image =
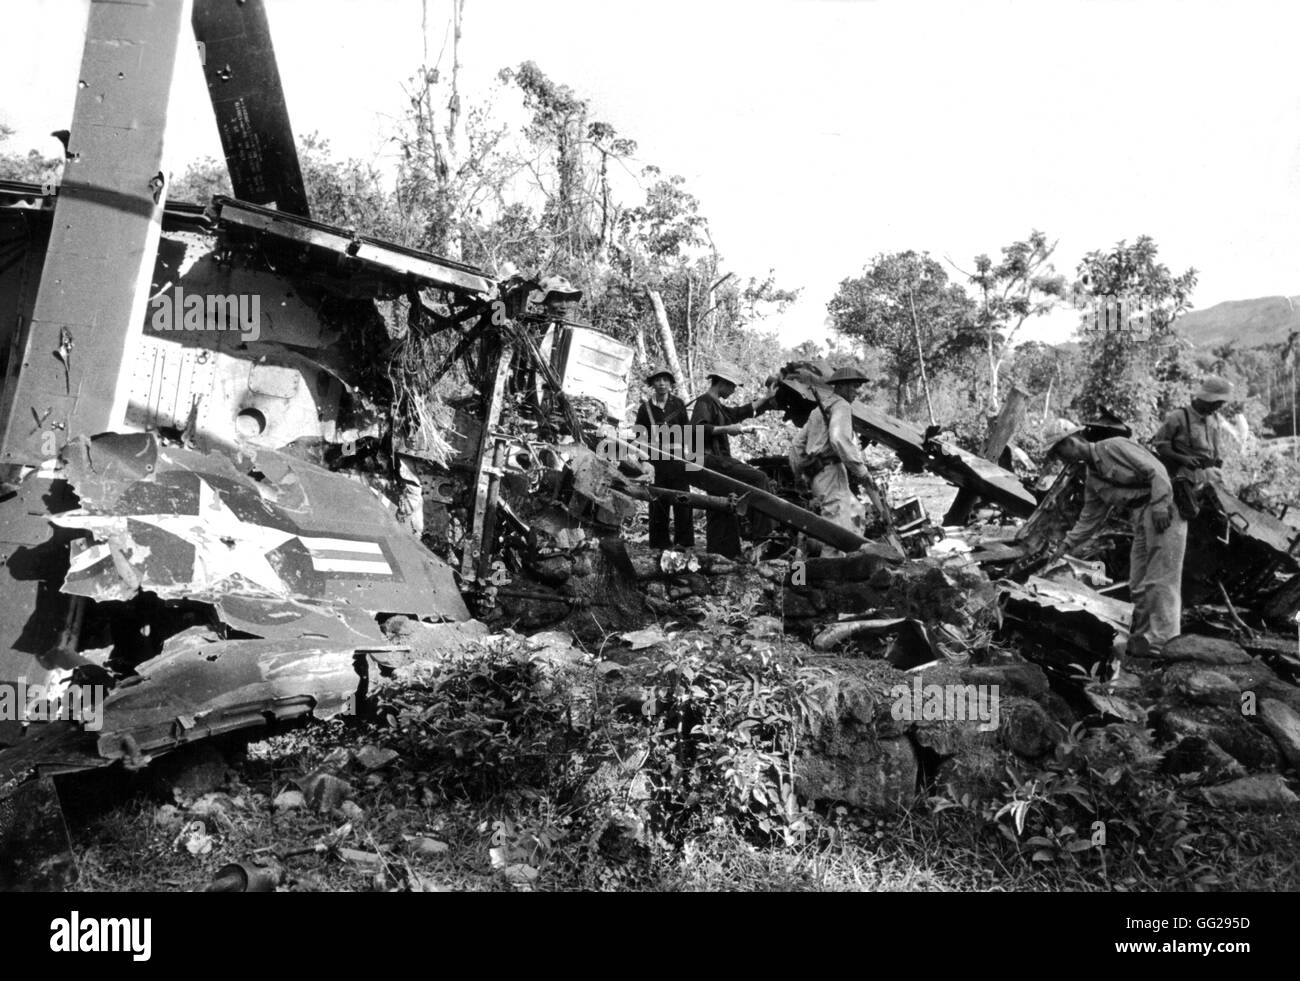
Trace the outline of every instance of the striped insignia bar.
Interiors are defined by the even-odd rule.
[[[392,576],[393,571],[379,544],[373,541],[299,536],[299,540],[308,548],[315,571],[322,572]]]

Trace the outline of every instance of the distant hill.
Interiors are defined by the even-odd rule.
[[[1207,348],[1232,341],[1239,347],[1244,348],[1285,341],[1289,333],[1300,329],[1300,297],[1274,296],[1254,299],[1223,302],[1202,310],[1192,310],[1177,320],[1177,329],[1199,348]]]

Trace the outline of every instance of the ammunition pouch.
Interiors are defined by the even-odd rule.
[[[1179,474],[1172,479],[1173,500],[1179,514],[1184,520],[1190,521],[1196,518],[1201,508],[1197,486],[1195,482],[1186,474]]]

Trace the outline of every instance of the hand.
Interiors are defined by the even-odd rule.
[[[1158,509],[1153,512],[1153,524],[1155,529],[1158,534],[1163,534],[1171,526],[1173,518],[1173,511],[1171,507],[1167,507]]]

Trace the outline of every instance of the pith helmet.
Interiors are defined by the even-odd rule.
[[[708,372],[708,378],[718,378],[730,382],[738,387],[743,384],[743,373],[737,365],[726,361],[718,361]]]
[[[1065,440],[1071,437],[1080,436],[1085,432],[1085,427],[1074,426],[1068,428],[1051,442],[1048,447],[1045,455],[1049,458],[1055,454]]]
[[[652,384],[658,377],[667,377],[674,385],[677,381],[674,374],[669,370],[665,368],[660,368],[647,375],[645,379],[646,384]]]
[[[856,368],[849,366],[845,366],[836,370],[827,380],[828,384],[833,385],[837,383],[846,382],[864,383],[871,381],[863,372]]]
[[[1222,377],[1208,376],[1202,380],[1200,387],[1195,395],[1196,399],[1206,402],[1226,402],[1232,397],[1233,385]]]

